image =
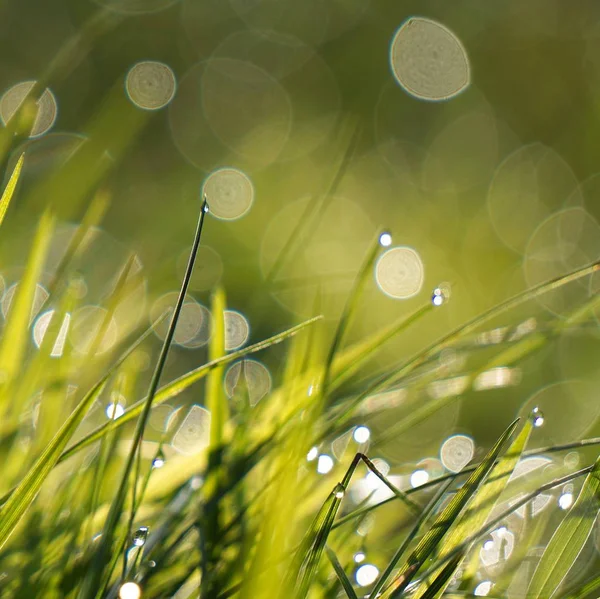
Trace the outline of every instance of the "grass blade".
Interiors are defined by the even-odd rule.
[[[206,377],[209,372],[214,369],[232,362],[242,357],[262,350],[279,343],[295,335],[306,327],[318,321],[322,317],[314,317],[274,336],[245,348],[229,354],[212,362],[209,362],[163,386],[157,391],[153,401],[153,405],[159,405],[178,395],[196,382]],[[126,410],[123,415],[116,420],[112,420],[99,427],[87,435],[67,450],[61,457],[61,461],[73,455],[110,432],[139,416],[147,399],[142,399]]]
[[[498,499],[504,490],[515,467],[520,459],[531,433],[533,426],[533,419],[528,419],[523,428],[511,444],[506,452],[493,467],[488,477],[472,500],[467,511],[462,514],[445,536],[438,549],[438,555],[442,558],[449,554],[467,538],[471,531],[480,529],[485,525]],[[440,572],[434,581],[423,581],[416,590],[414,599],[426,598],[432,584],[440,585],[444,579],[448,584],[452,573],[446,578],[448,563],[441,574]],[[460,564],[466,552],[454,558],[449,563],[453,563],[456,569]],[[444,589],[446,585],[441,585],[438,589]]]
[[[599,457],[584,481],[583,486],[575,502],[564,519],[554,533],[546,548],[530,582],[527,592],[527,597],[534,599],[548,599],[555,594],[575,562],[594,527],[599,510],[600,486],[600,459]]]
[[[28,338],[29,325],[37,283],[43,266],[54,226],[54,218],[48,210],[42,216],[33,243],[24,274],[19,283],[12,300],[7,322],[0,347],[0,370],[5,374],[4,395],[2,402],[7,402],[8,398],[6,390],[17,375],[22,362]],[[4,405],[4,411],[10,411],[11,405]]]
[[[141,336],[87,393],[53,438],[24,478],[11,494],[0,510],[0,548],[4,545],[20,519],[34,500],[42,484],[58,461],[63,450],[71,437],[83,419],[89,408],[102,391],[107,381],[112,375],[152,331],[148,330],[145,334]]]
[[[149,416],[152,405],[168,355],[192,274],[198,248],[200,243],[204,220],[208,209],[206,200],[202,206],[188,263],[179,294],[163,344],[149,387],[133,437],[132,445],[123,470],[118,488],[110,507],[98,548],[88,574],[85,578],[79,592],[78,596],[82,598],[95,596],[101,579],[106,560],[110,553],[119,520],[123,510],[130,478]],[[131,522],[135,514],[135,502],[132,502]],[[134,480],[134,489],[138,480]]]
[[[358,599],[358,598],[350,581],[338,559],[334,552],[327,545],[325,549],[327,556],[334,569],[339,580],[346,594],[349,599]]]
[[[21,154],[15,166],[7,184],[0,198],[0,227],[2,224],[4,219],[18,182],[24,161],[24,154]]]
[[[469,477],[465,483],[435,520],[429,531],[425,534],[413,552],[392,581],[381,594],[382,599],[387,599],[400,595],[410,583],[420,569],[438,546],[449,529],[459,516],[465,507],[472,501],[481,485],[491,471],[507,440],[512,435],[519,421],[515,420],[506,430],[479,465]]]

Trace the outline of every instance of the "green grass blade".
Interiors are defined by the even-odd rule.
[[[306,327],[318,321],[322,317],[314,317],[289,329],[262,341],[227,355],[213,362],[209,362],[163,386],[157,392],[153,401],[153,405],[159,405],[178,395],[195,383],[205,377],[211,370],[225,365],[245,356],[262,350],[279,343],[295,335]],[[67,458],[101,438],[109,432],[136,418],[141,413],[146,399],[142,399],[134,404],[119,418],[106,423],[87,435],[67,450],[61,457],[61,461]]]
[[[7,184],[0,198],[0,227],[2,224],[4,219],[18,182],[24,161],[24,153],[19,158],[15,166]]]
[[[224,431],[228,418],[228,406],[223,387],[223,365],[210,370],[207,376],[206,387],[206,407],[211,414],[210,451],[217,451],[222,445],[224,441]],[[213,295],[211,304],[212,322],[212,332],[209,347],[209,361],[213,363],[225,357],[225,333],[224,324],[225,294],[221,288],[217,288]],[[239,374],[242,379],[243,374]]]
[[[347,405],[343,413],[339,415],[336,424],[340,424],[353,417],[355,410],[367,397],[384,389],[389,385],[406,377],[431,358],[460,339],[472,333],[485,323],[516,307],[584,277],[591,275],[600,269],[600,260],[559,277],[549,280],[516,295],[490,308],[466,323],[453,330],[408,360],[398,369],[390,373],[386,373],[366,388],[363,392]]]
[[[89,408],[102,391],[107,381],[112,375],[152,331],[148,331],[136,341],[87,393],[53,438],[24,478],[11,494],[0,510],[0,548],[4,545],[17,524],[34,500],[42,484],[58,461],[66,445],[83,419]]]
[[[0,369],[5,375],[4,391],[17,375],[23,359],[29,334],[29,326],[36,287],[42,270],[50,240],[54,227],[54,218],[48,210],[42,216],[33,243],[24,274],[21,279],[12,300],[7,322],[4,330],[0,347]],[[7,402],[10,398],[4,393],[3,402]],[[4,410],[10,410],[10,404],[4,406]]]
[[[594,527],[600,506],[600,457],[584,481],[583,486],[575,502],[551,538],[535,571],[527,591],[527,597],[533,599],[548,599],[555,594],[575,562]]]
[[[326,545],[325,550],[328,558],[333,567],[336,574],[346,594],[349,599],[358,599],[351,582],[350,581],[338,559],[334,552]]]
[[[152,405],[168,355],[192,274],[197,253],[200,243],[204,221],[208,208],[205,200],[202,205],[191,251],[179,294],[163,344],[149,387],[147,396],[144,401],[133,437],[130,451],[121,475],[120,482],[110,507],[99,544],[89,571],[80,588],[78,596],[82,598],[95,597],[102,577],[107,560],[110,561],[110,551],[116,534],[119,521],[123,511],[129,484]],[[135,501],[133,501],[130,522],[134,521],[135,511]],[[137,484],[137,480],[133,480],[133,489]]]
[[[478,490],[491,471],[507,440],[512,435],[519,421],[515,420],[507,429],[488,453],[485,458],[474,471],[433,523],[430,529],[423,537],[415,549],[400,569],[394,579],[381,594],[382,599],[387,599],[397,596],[405,590],[419,570],[439,545],[445,535],[464,509],[474,498]]]
[[[345,490],[343,484],[337,484],[323,505],[312,525],[306,538],[310,546],[308,550],[304,551],[305,543],[301,544],[300,555],[304,555],[299,571],[297,581],[295,586],[298,599],[303,598],[306,596],[311,584],[314,580],[317,569],[334,521],[344,496]]]
[[[486,480],[473,498],[468,508],[457,520],[445,536],[438,548],[438,555],[442,558],[449,554],[465,540],[473,530],[477,530],[483,527],[491,514],[497,500],[503,492],[514,469],[521,457],[530,436],[533,426],[533,419],[528,419],[520,433],[516,437],[504,454],[492,468]],[[424,581],[417,588],[413,599],[419,599],[426,596],[432,581]],[[464,552],[459,560],[453,558],[452,562],[457,568],[464,556]],[[440,574],[436,578],[436,584],[440,584],[444,577]],[[449,582],[451,576],[444,579]],[[447,564],[443,569],[446,573]]]
[[[429,503],[422,511],[419,517],[385,569],[380,576],[370,594],[374,597],[378,597],[379,593],[387,583],[398,563],[418,534],[422,526],[431,515],[441,499],[445,494],[452,483],[454,479],[450,479],[443,484]]]

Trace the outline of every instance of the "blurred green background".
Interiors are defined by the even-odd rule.
[[[386,296],[373,277],[351,335],[355,340],[428,302],[433,288],[445,281],[452,286],[451,302],[408,333],[384,347],[363,378],[397,364],[445,332],[513,294],[600,257],[599,159],[600,8],[596,2],[523,1],[257,0],[11,0],[0,6],[0,91],[5,94],[20,82],[35,81],[54,94],[57,115],[46,132],[30,139],[3,132],[6,165],[26,151],[24,172],[0,245],[5,290],[17,281],[35,225],[44,207],[52,204],[63,223],[64,236],[56,240],[56,253],[67,243],[69,224],[78,222],[99,189],[112,199],[101,229],[80,268],[87,290],[84,304],[98,305],[131,249],[145,268],[146,284],[139,313],[179,286],[207,178],[220,168],[237,169],[254,198],[249,211],[236,220],[208,219],[190,300],[207,306],[211,289],[220,282],[226,288],[228,307],[241,312],[250,324],[249,341],[257,341],[320,311],[334,323],[371,240],[382,227],[391,231],[394,246],[410,246],[420,257],[422,281],[412,298]],[[565,336],[523,364],[496,388],[472,391],[417,430],[377,450],[393,463],[438,455],[440,443],[452,432],[466,433],[484,447],[536,393],[544,393],[541,405],[561,423],[536,431],[537,443],[565,442],[593,432],[598,409],[597,382],[598,336],[595,325]],[[468,59],[469,82],[454,96],[434,102],[406,92],[391,66],[392,42],[407,20],[414,16],[444,25]],[[592,278],[507,315],[489,329],[526,322],[543,329],[544,320],[575,306],[598,287]],[[167,65],[168,70],[141,80],[141,97],[166,93],[165,106],[147,111],[126,81],[133,67],[147,60]],[[415,62],[416,77],[444,79],[455,65],[429,46],[426,35],[417,49],[432,57],[432,64]],[[206,360],[206,348],[201,341],[192,348],[179,346],[172,354],[167,377],[175,376]],[[284,353],[276,348],[261,357],[277,382]],[[279,258],[298,223],[304,224],[293,251]],[[401,263],[390,276],[401,282],[411,274]],[[202,390],[196,389],[187,399],[202,404]],[[242,192],[216,186],[215,195]],[[370,422],[377,431],[389,424],[387,420]],[[173,82],[177,82],[172,99],[164,88]]]

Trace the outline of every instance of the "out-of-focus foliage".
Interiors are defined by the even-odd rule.
[[[594,2],[398,2],[390,0],[19,0],[0,6],[0,157],[3,177],[0,201],[0,596],[13,597],[200,597],[205,598],[409,596],[595,597],[600,586],[597,474],[598,394],[599,132],[600,12]],[[190,244],[204,198],[209,203],[199,248]],[[519,432],[506,427],[520,416]]]

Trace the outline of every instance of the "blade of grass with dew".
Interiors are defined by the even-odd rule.
[[[534,491],[522,497],[516,501],[506,510],[491,520],[483,527],[467,537],[463,542],[444,557],[437,561],[426,571],[422,574],[422,579],[426,579],[434,574],[441,568],[459,554],[462,554],[467,548],[480,540],[494,528],[496,527],[508,517],[544,492],[553,490],[562,485],[589,473],[593,470],[594,466],[592,465],[570,474],[540,486]]]
[[[353,399],[335,419],[335,425],[339,426],[352,417],[356,408],[360,405],[365,398],[383,389],[394,381],[402,380],[422,364],[445,348],[450,346],[457,340],[469,334],[486,322],[518,306],[600,270],[600,261],[597,261],[562,276],[549,280],[516,295],[490,308],[466,323],[453,330],[405,362],[399,369],[384,375],[369,386],[357,397]]]
[[[202,204],[190,256],[179,294],[155,369],[150,383],[149,388],[134,434],[131,449],[126,461],[117,490],[110,508],[99,544],[94,556],[88,575],[84,578],[78,594],[81,599],[95,597],[97,593],[107,558],[110,554],[117,527],[122,513],[128,488],[139,448],[154,399],[167,358],[192,274],[208,206],[205,200]],[[132,505],[132,521],[134,516],[135,505]],[[134,479],[133,486],[138,483]]]
[[[534,599],[548,599],[554,595],[571,569],[584,546],[594,527],[600,507],[600,459],[599,457],[584,481],[583,486],[576,500],[564,519],[554,533],[547,546],[528,586],[527,597]]]
[[[149,330],[136,341],[87,393],[59,430],[21,482],[10,495],[0,510],[0,548],[4,545],[21,518],[35,498],[42,484],[58,461],[66,445],[83,419],[89,408],[102,391],[108,380],[133,351],[144,341],[151,331]]]
[[[325,549],[327,556],[339,580],[348,599],[359,599],[348,577],[334,552],[327,545]]]
[[[533,418],[528,418],[521,431],[515,438],[507,450],[492,468],[488,476],[469,504],[468,508],[453,524],[438,546],[437,552],[439,556],[443,557],[453,551],[471,532],[484,526],[506,486],[513,471],[521,457],[533,428]],[[426,598],[433,581],[422,581],[415,590],[414,599]],[[436,578],[435,586],[440,585],[442,580],[446,580],[446,584],[450,581],[451,575],[447,576],[447,564],[442,572]],[[453,558],[452,562],[458,568],[464,555],[457,560]],[[440,589],[446,589],[443,584]]]
[[[321,319],[319,315],[267,339],[231,353],[218,360],[203,365],[165,385],[158,390],[153,401],[153,405],[159,405],[180,394],[193,384],[202,379],[213,369],[225,365],[245,356],[262,350],[279,343],[293,336],[305,328]],[[68,449],[61,457],[61,461],[76,453],[99,439],[110,431],[123,425],[139,416],[147,399],[142,399],[127,409],[121,417],[116,420],[108,422],[94,430]]]
[[[37,285],[42,269],[54,227],[54,216],[47,210],[41,217],[32,246],[24,273],[17,287],[12,300],[0,347],[0,369],[5,377],[1,402],[5,404],[1,408],[5,416],[12,412],[14,407],[9,404],[10,396],[7,392],[10,388],[20,369],[28,339],[29,324]]]
[[[349,296],[345,305],[337,327],[327,356],[324,365],[322,394],[326,398],[330,380],[331,370],[334,359],[343,341],[345,335],[354,317],[366,283],[370,278],[374,264],[381,247],[379,240],[381,234],[380,232],[372,243],[366,258],[360,268]]]
[[[20,177],[25,155],[21,154],[14,168],[7,184],[0,198],[0,227],[2,224]]]
[[[422,511],[417,520],[390,561],[385,569],[380,575],[370,593],[374,597],[378,597],[380,592],[390,579],[396,566],[420,531],[423,525],[431,516],[441,500],[444,496],[453,482],[453,479],[448,479],[437,491],[426,507]]]
[[[438,547],[443,538],[464,509],[472,502],[481,486],[493,468],[496,459],[500,456],[507,441],[513,433],[519,421],[515,420],[506,430],[479,465],[436,519],[429,530],[423,537],[417,546],[391,582],[386,586],[381,595],[381,599],[388,599],[399,596],[407,587],[427,560]]]
[[[299,569],[295,587],[295,595],[298,599],[306,597],[314,578],[332,526],[345,493],[345,487],[338,483],[320,510],[311,527],[299,551],[303,558]],[[305,552],[304,549],[308,544],[308,548]]]

